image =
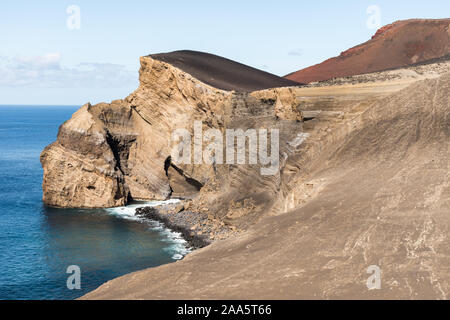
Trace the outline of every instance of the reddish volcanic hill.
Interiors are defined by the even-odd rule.
[[[329,59],[321,63],[287,75],[287,79],[303,83],[308,83],[316,81],[327,80],[332,78],[349,76],[385,70],[392,68],[402,67],[450,55],[450,19],[426,20],[413,19],[396,22],[383,27],[378,30],[371,40],[343,52],[340,56]]]

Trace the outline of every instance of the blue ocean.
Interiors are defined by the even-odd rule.
[[[0,300],[19,299],[53,299],[62,300],[78,298],[109,280],[131,272],[176,261],[187,253],[186,244],[180,235],[165,229],[156,222],[143,220],[134,216],[134,211],[137,206],[161,204],[156,202],[148,203],[137,203],[122,208],[90,210],[66,209],[56,209],[45,206],[42,201],[42,171],[39,159],[40,154],[44,147],[55,141],[59,125],[68,120],[78,107],[60,106],[0,106]],[[67,284],[68,276],[67,267],[77,265],[81,272],[81,289],[69,290]]]

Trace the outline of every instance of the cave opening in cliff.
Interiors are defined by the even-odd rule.
[[[171,198],[174,192],[172,187],[171,187],[169,175],[169,170],[172,160],[170,155],[165,161],[164,164],[164,168],[166,176],[167,177],[169,186],[170,192],[168,196],[168,198]]]
[[[172,157],[169,156],[164,163],[164,169],[168,180],[170,191],[170,198],[176,196],[177,198],[185,196],[190,196],[193,194],[197,193],[202,189],[204,185],[202,183],[186,174],[183,170],[172,163]]]

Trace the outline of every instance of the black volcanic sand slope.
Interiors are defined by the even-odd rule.
[[[151,58],[168,63],[190,74],[202,82],[219,89],[228,91],[247,92],[279,87],[299,86],[299,83],[256,69],[234,61],[218,56],[206,53],[185,50],[168,53],[154,54],[150,56]]]

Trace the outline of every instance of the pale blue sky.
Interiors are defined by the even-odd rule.
[[[370,15],[366,12],[369,5],[376,5],[381,9],[381,25],[402,19],[417,18],[448,18],[450,14],[450,0],[409,1],[399,0],[392,1],[362,0],[332,1],[261,1],[235,0],[219,1],[157,1],[51,0],[2,0],[0,4],[0,104],[82,104],[88,101],[95,103],[125,97],[138,86],[139,55],[185,49],[204,51],[220,55],[281,76],[337,55],[342,51],[368,40],[377,30],[367,28],[367,21]],[[67,9],[71,4],[80,7],[80,30],[70,30],[67,26]]]

